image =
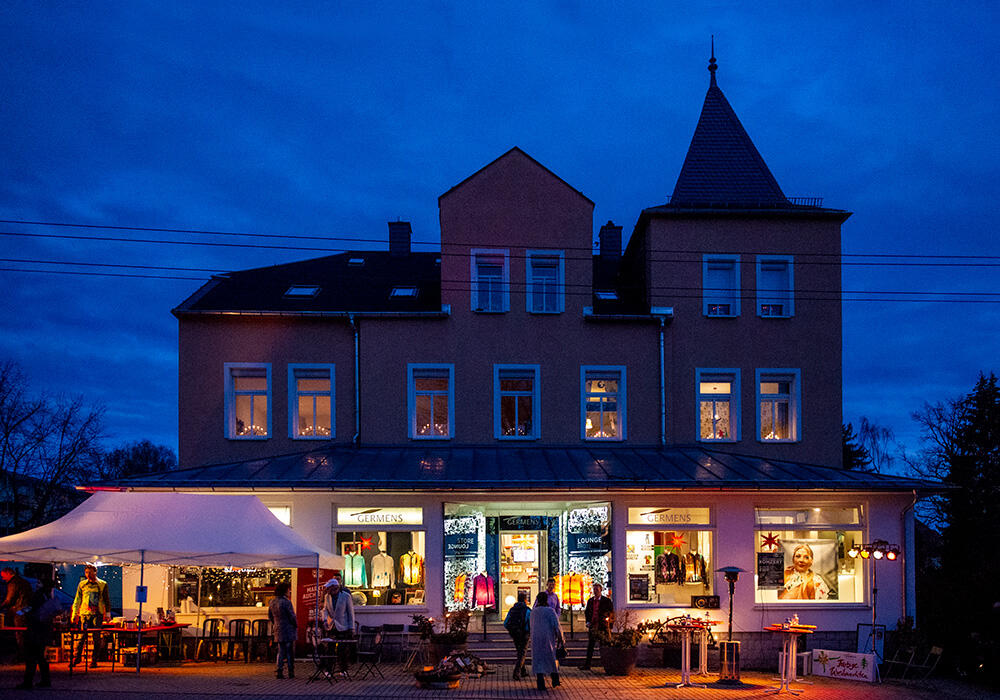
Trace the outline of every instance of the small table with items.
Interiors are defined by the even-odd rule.
[[[816,630],[816,626],[787,622],[783,624],[775,623],[764,628],[765,631],[783,634],[781,677],[779,686],[768,690],[769,693],[775,693],[788,692],[794,694],[800,694],[803,690],[790,688],[790,683],[796,681],[796,666],[798,637],[805,634],[811,634]]]
[[[72,638],[71,649],[71,659],[77,636],[82,636],[102,634],[111,636],[112,642],[109,651],[111,663],[111,670],[114,671],[117,664],[126,665],[121,660],[125,654],[132,653],[137,654],[142,652],[138,644],[139,628],[119,625],[101,625],[103,626],[84,629],[75,628],[68,631]],[[143,626],[141,630],[143,635],[150,635],[149,639],[155,639],[155,644],[149,644],[158,660],[160,656],[159,651],[162,648],[170,649],[174,647],[172,640],[180,635],[182,629],[189,627],[190,623],[172,623]],[[135,644],[131,647],[122,644],[122,638],[135,635]],[[84,668],[88,669],[92,665],[85,660]],[[70,672],[72,676],[74,664],[70,663]]]
[[[346,653],[351,654],[352,648],[356,648],[358,639],[341,639],[328,637],[325,631],[318,631],[314,628],[310,628],[307,633],[308,641],[312,647],[312,656],[315,669],[307,681],[308,683],[325,678],[331,685],[334,679],[342,678],[350,681],[350,677],[345,670],[342,676],[334,671],[335,667],[338,662],[343,647],[347,646]]]
[[[681,641],[681,683],[677,684],[676,688],[687,687],[706,687],[705,684],[691,683],[691,657],[692,635],[695,631],[699,634],[700,652],[699,674],[707,674],[707,632],[714,621],[687,617],[673,618],[673,619],[664,624],[664,629],[679,632]]]

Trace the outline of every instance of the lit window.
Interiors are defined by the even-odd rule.
[[[758,315],[764,317],[789,317],[794,315],[793,280],[793,258],[789,256],[757,256],[757,297]]]
[[[235,363],[224,363],[225,385],[226,436],[232,439],[264,439],[270,436],[270,413],[269,409],[271,388],[269,364]]]
[[[734,317],[740,315],[740,289],[739,256],[729,255],[704,255],[703,260],[703,312],[705,316],[720,317]]]
[[[618,297],[617,292],[612,290],[598,290],[593,293],[598,301],[617,301]]]
[[[581,367],[582,389],[582,437],[588,440],[622,440],[626,438],[625,422],[626,418],[625,407],[625,367]]]
[[[390,297],[401,298],[412,298],[417,296],[417,288],[410,286],[404,286],[402,287],[393,287],[390,293]]]
[[[301,298],[306,297],[315,297],[319,292],[321,287],[314,285],[293,285],[286,291],[284,296]]]
[[[737,441],[739,437],[739,370],[704,370],[700,369],[695,372],[698,396],[698,421],[699,439],[705,441]]]
[[[453,437],[454,411],[454,365],[447,365],[410,364],[408,368],[410,431],[410,437],[417,439],[436,439]]]
[[[769,442],[782,442],[797,441],[799,437],[799,422],[800,418],[799,403],[799,370],[782,369],[780,370],[757,370],[756,375],[757,384],[758,422],[758,433],[760,441]]]
[[[313,365],[290,364],[288,370],[289,394],[289,434],[294,439],[331,439],[334,434],[334,364]]]
[[[564,280],[563,257],[562,251],[528,251],[526,276],[527,280],[527,311],[534,313],[561,313],[564,309]]]
[[[473,250],[471,257],[471,310],[482,312],[506,312],[509,308],[508,285],[509,281],[508,250]]]
[[[291,525],[291,506],[267,506],[268,510],[280,521],[287,526]]]
[[[348,265],[357,267],[365,265],[365,259],[362,257],[351,257],[348,261]]]
[[[539,437],[539,424],[538,415],[540,403],[538,399],[539,386],[538,377],[540,368],[536,365],[529,366],[520,365],[516,366],[494,366],[495,424],[495,436],[499,439],[531,439]]]

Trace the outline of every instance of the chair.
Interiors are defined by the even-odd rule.
[[[882,677],[886,679],[893,675],[894,670],[898,668],[898,678],[904,678],[907,669],[913,661],[916,654],[916,647],[912,646],[900,646],[896,650],[892,657],[884,662],[884,672]]]
[[[405,649],[408,654],[404,670],[409,670],[415,666],[419,668],[430,664],[429,652],[427,640],[422,637],[420,627],[412,624],[407,627]]]
[[[382,633],[382,638],[383,652],[388,660],[402,660],[404,650],[405,624],[383,624],[381,629]]]
[[[238,648],[242,649],[243,659],[246,664],[249,660],[249,651],[250,639],[249,635],[250,623],[250,619],[233,619],[229,621],[228,630],[228,644],[226,658],[227,663],[234,658],[234,650]]]
[[[921,680],[928,678],[932,674],[939,662],[943,651],[943,647],[933,646],[930,650],[922,663],[915,663],[911,662],[904,671],[904,675],[912,669],[919,672],[923,672]]]
[[[225,633],[225,620],[222,618],[207,618],[203,623],[200,639],[196,648],[195,659],[200,661],[203,647],[207,647],[207,656],[206,660],[217,660],[223,656],[222,648],[226,640]]]
[[[314,670],[306,683],[325,678],[332,686],[333,682],[333,668],[337,658],[335,645],[335,640],[326,637],[323,630],[315,627],[309,627],[307,631],[307,642],[312,646],[312,658],[314,666]]]
[[[358,674],[357,678],[362,679],[371,674],[377,673],[381,678],[385,678],[378,666],[381,661],[383,632],[381,628],[377,627],[362,626],[359,633],[357,649]]]
[[[270,624],[267,619],[261,618],[252,621],[249,642],[249,654],[250,660],[259,659],[265,661],[269,661],[273,660],[272,652],[273,646],[273,640],[269,628]],[[263,648],[263,654],[259,651]]]

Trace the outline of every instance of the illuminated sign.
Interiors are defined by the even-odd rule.
[[[692,525],[710,525],[710,509],[706,507],[700,508],[677,508],[648,507],[644,508],[628,508],[628,524],[633,525],[666,525],[677,527]]]
[[[351,508],[337,508],[337,522],[341,525],[371,526],[421,525],[423,512],[421,507],[389,507],[379,508],[351,507]]]

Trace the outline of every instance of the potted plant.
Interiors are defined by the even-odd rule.
[[[644,636],[646,631],[644,623],[634,624],[632,620],[632,614],[629,609],[615,611],[611,626],[606,630],[599,634],[601,661],[607,675],[622,676],[628,676],[634,669],[636,664],[637,648]]]
[[[428,643],[430,662],[436,663],[450,654],[466,650],[470,614],[468,610],[459,610],[446,613],[440,632],[435,628],[436,623],[435,619],[419,615],[412,616],[413,624],[419,628],[421,639]]]

